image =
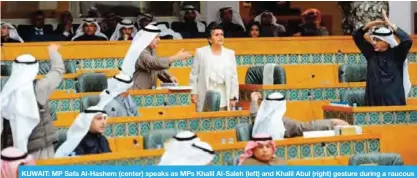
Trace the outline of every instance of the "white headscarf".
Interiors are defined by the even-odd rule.
[[[170,164],[171,165],[186,166],[196,166],[209,165],[214,158],[215,157],[215,153],[213,149],[210,144],[207,143],[202,141],[197,141],[192,144],[187,146],[188,148],[182,151],[180,155],[182,157],[179,157]]]
[[[197,25],[198,32],[202,32],[201,33],[205,32],[206,28],[206,26],[201,21],[201,16],[200,14],[194,6],[190,5],[185,5],[180,12],[180,21],[183,22],[184,22],[184,17],[187,11],[194,11],[194,12],[196,15],[195,21]]]
[[[108,83],[107,89],[103,91],[100,95],[100,100],[98,104],[97,105],[98,107],[103,108],[111,101],[116,97],[122,93],[127,91],[133,84],[133,82],[132,77],[126,74],[122,71],[121,70],[118,74],[111,78],[107,79],[107,83]]]
[[[149,24],[144,28],[139,31],[135,36],[124,58],[123,63],[121,67],[121,70],[126,74],[132,77],[135,70],[135,65],[141,53],[145,48],[149,46],[149,45],[161,31],[161,30],[153,25]]]
[[[217,22],[220,23],[222,22],[221,17],[220,15],[222,11],[229,10],[231,10],[233,13],[232,22],[241,26],[244,30],[245,32],[246,30],[246,29],[242,19],[239,13],[238,14],[235,10],[234,11],[232,7],[227,7],[219,9],[218,13],[217,14]]]
[[[274,83],[274,71],[276,66],[277,65],[273,63],[269,63],[265,65],[263,69],[263,85],[273,85]]]
[[[393,48],[399,45],[394,36],[392,31],[389,29],[385,27],[380,27],[376,29],[375,29],[370,36],[372,40],[372,38],[377,38],[388,43],[389,44],[391,48]],[[408,59],[406,59],[403,64],[403,83],[405,94],[406,99],[411,89],[411,83],[408,70]]]
[[[24,42],[22,38],[19,35],[16,29],[12,24],[5,22],[1,22],[1,25],[2,27],[5,26],[8,28],[9,34],[9,38],[19,41],[22,43]]]
[[[36,59],[31,55],[25,54],[17,57],[12,65],[12,72],[7,83],[5,85],[1,93],[1,111],[2,117],[9,120],[12,133],[13,141],[15,147],[27,153],[27,146],[29,137],[34,129],[40,121],[40,116],[33,83],[38,73],[39,65]],[[0,136],[3,129],[3,123],[1,123],[0,130]]]
[[[143,29],[140,27],[140,20],[144,18],[150,19],[151,22],[154,22],[155,20],[154,18],[151,14],[147,13],[143,13],[145,14],[140,13],[137,17],[136,20],[137,25],[138,23],[138,30],[139,30]]]
[[[83,35],[84,35],[83,26],[86,24],[93,24],[97,27],[96,28],[95,36],[98,36],[103,37],[108,40],[107,36],[105,34],[101,33],[101,28],[98,23],[96,19],[92,18],[88,18],[84,19],[82,23],[79,26],[76,31],[76,33],[74,37],[73,36],[72,41],[77,38]]]
[[[278,24],[277,21],[276,17],[275,16],[272,12],[268,11],[263,11],[263,12],[259,14],[259,15],[255,17],[254,21],[259,23],[260,25],[261,23],[261,19],[262,15],[268,15],[272,16],[272,25],[279,27],[283,25]]]
[[[131,37],[133,38],[137,32],[137,30],[132,21],[128,19],[125,19],[118,23],[115,29],[115,30],[110,38],[110,41],[118,41],[119,39],[119,38],[123,37],[121,30],[123,28],[132,28],[132,29]]]
[[[286,112],[286,101],[284,96],[280,93],[276,92],[269,95],[266,99],[262,101],[261,105],[257,113],[252,133],[253,136],[262,133],[266,134],[271,135],[274,140],[278,140],[283,139],[286,130],[284,126],[283,119],[284,115]]]
[[[156,25],[157,25],[157,29],[158,28],[161,30],[160,35],[161,37],[169,35],[173,36],[173,39],[183,39],[181,34],[176,32],[171,29],[168,29],[166,25],[164,24],[159,24],[158,26],[156,22],[153,22],[149,24]]]
[[[98,114],[103,114],[105,118],[106,116],[105,111],[103,111],[101,107],[93,106],[88,108],[78,115],[77,117],[69,129],[67,133],[67,138],[65,142],[58,148],[55,154],[55,158],[66,157],[70,155],[72,153],[82,140],[89,130],[94,117]]]
[[[200,140],[195,133],[188,131],[183,131],[178,133],[171,139],[168,142],[165,146],[165,151],[160,160],[159,166],[160,165],[174,165],[173,162],[178,161],[176,160],[183,156],[179,153],[188,153],[188,148],[195,142]]]

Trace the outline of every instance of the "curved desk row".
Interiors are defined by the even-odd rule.
[[[327,105],[323,106],[324,114],[326,118],[340,118],[345,120],[351,124],[358,125],[372,125],[409,124],[417,124],[417,105],[397,106],[391,106],[369,107],[344,107],[336,106]]]
[[[279,85],[239,85],[240,93],[240,103],[244,108],[248,108],[248,102],[250,99],[250,94],[254,91],[260,91],[264,96],[276,91],[283,93],[289,101],[322,101],[339,100],[341,95],[342,95],[348,90],[363,90],[366,84],[363,82],[357,82],[353,83],[347,83],[327,84],[325,85],[321,84],[289,85],[291,84]],[[190,99],[190,91],[188,90],[176,91],[164,89],[159,90],[134,90],[129,92],[132,96],[133,100],[139,108],[148,107],[160,107],[165,106],[165,102],[169,106],[187,106],[191,104]],[[57,91],[50,96],[50,101],[56,112],[69,112],[74,111],[78,112],[80,109],[80,97],[87,95],[96,95],[99,93],[79,93],[61,92]],[[413,83],[412,89],[410,93],[410,97],[417,97],[417,84],[414,80]]]
[[[324,158],[331,159],[338,159],[331,161],[334,163],[342,157],[351,156],[359,153],[380,152],[384,152],[380,148],[381,141],[379,134],[365,134],[361,135],[314,138],[295,138],[276,141],[277,147],[276,155],[279,157],[294,163],[302,159],[319,159]],[[105,165],[154,165],[158,163],[163,150],[141,150],[136,152],[116,153],[101,154],[57,159],[41,160],[36,161],[38,165],[77,165],[82,164]],[[232,144],[213,145],[213,146],[217,154],[213,162],[217,165],[224,165],[232,159],[242,153],[243,149],[247,143],[245,142],[240,142]]]
[[[301,65],[283,64],[276,62],[285,70],[286,76],[286,84],[291,85],[322,85],[337,84],[339,81],[339,64],[299,64]],[[118,71],[117,66],[116,68],[100,69],[79,69],[76,73],[72,74],[64,74],[63,80],[57,89],[60,90],[68,90],[75,93],[75,86],[76,78],[83,73],[89,73],[93,72],[100,73],[104,73],[107,77],[111,77],[115,75]],[[184,86],[189,85],[189,78],[191,70],[191,67],[174,68],[175,67],[168,70],[171,75],[175,76],[178,80],[179,85]],[[244,84],[247,71],[252,65],[245,66],[237,66],[238,80],[240,84]],[[417,63],[410,63],[408,67],[411,81],[417,81]],[[38,76],[39,79],[43,76]],[[158,82],[158,87],[160,84]]]
[[[190,99],[190,90],[180,90],[180,91],[164,89],[157,89],[155,90],[129,90],[128,92],[132,97],[132,99],[139,108],[150,107],[176,106],[188,106],[191,104]],[[55,112],[80,112],[81,99],[83,96],[94,95],[98,95],[100,92],[76,93],[54,92],[50,97],[50,102]]]
[[[295,37],[273,38],[250,38],[234,39],[236,38],[226,39],[225,47],[235,50],[237,56],[266,55],[274,54],[285,55],[295,55],[300,54],[309,55],[314,54],[318,55],[325,54],[333,54],[342,55],[360,53],[351,36],[328,36],[324,37]],[[123,58],[131,42],[113,41],[88,41],[86,42],[55,42],[63,47],[59,50],[65,59],[94,59]],[[50,42],[38,42],[34,43],[12,44],[3,44],[4,52],[3,60],[9,61],[13,60],[24,51],[26,53],[32,54],[38,59],[44,60],[49,59],[49,55],[46,49]],[[206,39],[189,39],[185,40],[164,40],[160,42],[160,46],[157,51],[160,56],[170,56],[182,49],[193,52],[198,48],[208,45]],[[417,42],[417,36],[412,35],[413,45],[410,52],[414,53],[417,52],[416,44]],[[294,57],[288,56],[291,60]]]
[[[357,125],[362,125],[362,131],[380,134],[385,143],[381,145],[387,152],[393,152],[401,154],[406,164],[410,164],[414,165],[417,164],[417,146],[416,142],[417,134],[417,105],[398,106],[380,107],[346,107],[328,106],[323,106],[323,108],[325,117],[335,117],[340,118]],[[409,100],[409,104],[414,102],[415,105],[416,100]]]
[[[134,117],[127,117],[109,118],[107,124],[104,136],[111,137],[138,136],[144,135],[153,130],[173,128],[183,130],[189,130],[194,132],[211,131],[221,131],[235,129],[236,125],[242,123],[249,123],[250,118],[249,115],[249,111],[235,111],[229,112],[223,111],[225,112],[189,112],[179,113],[175,116],[166,115],[162,115],[159,117],[148,116]],[[54,122],[54,127],[61,130],[67,130],[71,125],[74,119],[70,120],[61,119]]]

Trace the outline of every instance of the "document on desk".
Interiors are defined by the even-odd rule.
[[[168,87],[169,90],[179,91],[184,90],[192,90],[192,87],[190,86],[177,86],[173,87]]]
[[[325,131],[309,131],[303,132],[303,137],[306,138],[312,138],[323,137],[327,137],[336,136],[336,134],[335,130],[327,130]]]

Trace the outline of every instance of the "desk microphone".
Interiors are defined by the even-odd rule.
[[[140,148],[139,147],[139,142],[135,139],[133,139],[133,144],[136,149]]]
[[[237,109],[237,103],[238,101],[237,97],[234,97],[233,100],[235,103],[234,107],[233,105],[232,111],[236,111]]]
[[[348,82],[345,82],[343,83],[347,83],[348,87],[348,89],[346,89],[346,92],[352,91],[353,88],[352,87],[350,83],[351,80],[349,78],[347,74],[343,71],[341,71],[341,75],[345,77],[347,81]],[[342,101],[342,100],[344,96],[339,96],[342,97],[341,99],[340,97],[340,101]],[[354,103],[350,103],[348,104],[352,106],[353,104]]]
[[[315,74],[311,74],[308,78],[303,79],[295,83],[298,84],[308,80],[315,78]]]
[[[116,112],[115,108],[112,107],[111,109],[112,115],[112,117],[117,117],[116,113],[115,110]]]
[[[312,114],[313,118],[313,124],[317,119],[316,114],[315,114],[313,106],[312,100],[314,100],[314,97],[310,91],[308,93],[308,99]]]
[[[321,142],[321,146],[323,149],[325,154],[327,154],[327,150],[328,144],[324,142]],[[342,161],[338,159],[337,159],[339,155],[339,154],[334,155],[336,156],[330,156],[337,161],[338,164],[339,162],[339,165],[343,165]],[[336,147],[336,152],[339,153],[337,150],[337,149]]]
[[[166,97],[163,104],[164,106],[163,105],[164,110],[163,108],[164,111],[160,111],[158,112],[159,116],[163,116],[167,111],[168,101],[167,103]]]

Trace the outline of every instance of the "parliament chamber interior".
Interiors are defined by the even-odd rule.
[[[177,133],[182,130],[194,132],[201,140],[211,145],[216,154],[212,161],[213,165],[236,165],[236,158],[243,153],[245,146],[251,138],[251,93],[260,92],[263,100],[272,93],[279,92],[285,97],[286,103],[285,117],[302,122],[312,122],[334,118],[341,119],[352,125],[354,129],[341,129],[338,133],[327,136],[302,136],[275,140],[277,157],[286,161],[288,165],[352,165],[350,158],[360,154],[383,153],[394,153],[400,156],[405,165],[417,165],[417,38],[414,32],[410,34],[412,45],[407,56],[411,88],[406,101],[406,105],[396,106],[365,106],[365,99],[367,72],[367,60],[355,44],[351,35],[343,35],[339,15],[335,18],[333,14],[323,9],[323,18],[332,23],[328,29],[331,36],[235,38],[225,38],[224,47],[233,50],[235,54],[238,88],[238,101],[234,110],[196,112],[196,103],[192,102],[193,89],[190,88],[190,78],[197,49],[207,45],[207,39],[201,38],[176,40],[176,39],[161,40],[156,51],[159,57],[168,57],[182,50],[191,52],[194,57],[172,62],[167,72],[176,78],[178,87],[164,87],[160,80],[153,89],[131,89],[127,90],[140,116],[109,117],[103,135],[107,138],[111,153],[92,154],[60,158],[36,159],[36,165],[157,165],[164,151],[163,145]],[[30,54],[39,62],[39,72],[35,79],[40,80],[51,70],[48,47],[52,42],[61,46],[59,50],[65,65],[65,71],[59,84],[48,97],[48,107],[53,125],[60,143],[65,142],[67,132],[78,116],[86,109],[99,103],[99,94],[108,87],[108,80],[119,73],[129,48],[137,43],[129,41],[56,41],[28,42],[23,43],[1,43],[1,88],[5,87],[10,75],[13,74],[12,66],[19,55]],[[234,2],[240,10],[245,23],[248,4],[241,2]],[[275,64],[271,75],[264,72],[266,64]],[[273,84],[262,84],[266,75],[273,79]],[[60,1],[57,8],[70,8]],[[301,12],[306,9],[300,5]]]

